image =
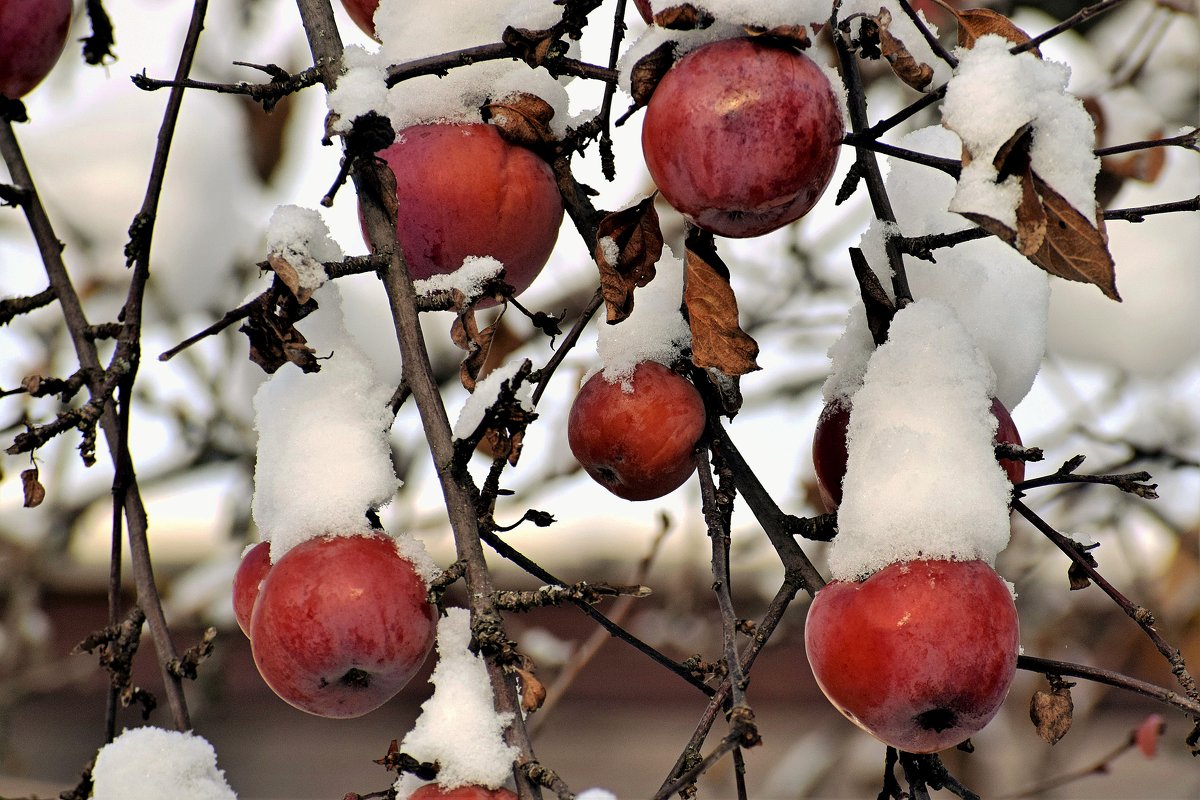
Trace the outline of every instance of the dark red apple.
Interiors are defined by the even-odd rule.
[[[72,14],[72,0],[0,0],[0,94],[15,100],[24,96],[45,78],[57,62],[65,47]]]
[[[573,454],[591,477],[617,496],[631,500],[648,500],[664,496],[684,483],[695,469],[694,452],[705,427],[706,414],[702,397],[691,383],[661,364],[647,361],[636,366],[631,379],[632,391],[625,392],[620,382],[608,382],[601,372],[593,376],[583,385],[572,406],[568,421],[568,441]]]
[[[486,124],[422,124],[405,129],[394,144],[379,153],[396,176],[398,208],[397,239],[402,245],[413,280],[456,271],[467,256],[492,256],[505,266],[506,280],[518,294],[528,287],[542,270],[554,247],[563,215],[563,205],[553,173],[545,161],[528,149],[506,142],[494,126]]]
[[[234,577],[232,589],[235,616],[243,633],[249,636],[252,611],[262,583],[271,567],[269,542],[263,541],[255,545],[244,554]]]
[[[374,16],[379,4],[379,0],[342,0],[342,5],[353,22],[370,37],[375,38]]]
[[[647,25],[653,24],[653,11],[651,7],[650,0],[633,0],[633,3],[641,17]]]
[[[844,131],[839,104],[824,73],[809,57],[792,49],[746,38],[714,42],[692,51],[671,68],[656,87],[647,108],[642,130],[643,155],[650,173],[663,197],[689,220],[703,229],[728,237],[752,237],[772,231],[801,217],[813,207],[832,177]]]
[[[428,784],[419,788],[409,796],[409,800],[517,800],[517,795],[509,790],[504,788],[490,789],[480,786],[469,786],[452,789],[446,789],[434,784]]]
[[[426,601],[427,587],[408,560],[401,556],[394,541],[383,532],[368,535],[317,537],[295,546],[278,559],[263,582],[251,616],[250,635],[255,663],[266,683],[285,701],[304,711],[326,717],[356,717],[378,708],[399,691],[415,674],[434,645],[435,613]]]
[[[833,512],[838,508],[843,497],[842,484],[845,476],[847,460],[847,435],[850,413],[850,401],[842,398],[827,403],[823,408],[814,431],[812,454],[818,492],[827,512]],[[995,442],[1021,446],[1022,440],[1009,412],[999,400],[993,398],[990,409],[997,420],[997,430],[994,438]],[[1004,469],[1010,482],[1014,485],[1024,480],[1025,462],[1019,459],[1000,459],[999,463]]]
[[[833,581],[817,592],[808,611],[805,633],[806,653],[818,684],[831,703],[848,719],[886,744],[913,753],[930,753],[955,746],[982,729],[997,714],[1013,680],[1019,648],[1018,619],[1011,591],[990,566],[980,561],[917,561],[892,564],[861,582]]]

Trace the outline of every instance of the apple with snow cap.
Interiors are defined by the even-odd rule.
[[[687,54],[666,73],[653,92],[643,121],[642,146],[647,168],[664,198],[693,224],[718,235],[742,238],[766,234],[800,218],[812,208],[831,181],[845,127],[838,101],[824,72],[809,57],[791,47],[739,37],[710,43]]]
[[[595,373],[581,388],[572,406],[568,421],[568,442],[573,454],[591,477],[615,495],[630,500],[647,500],[662,497],[682,485],[695,470],[694,452],[705,427],[705,406],[699,393],[689,381],[657,362],[645,361],[635,367],[628,381],[609,381],[602,372]]]
[[[545,161],[530,150],[507,142],[491,124],[427,123],[408,127],[399,134],[394,144],[378,153],[395,175],[398,212],[396,236],[403,249],[411,278],[417,280],[458,270],[468,256],[491,256],[505,266],[505,280],[518,295],[532,283],[548,260],[556,242],[564,211],[554,174]],[[480,306],[495,305],[485,300]]]
[[[434,646],[435,613],[426,600],[427,586],[390,536],[378,531],[363,535],[313,537],[290,548],[268,571],[254,602],[249,631],[255,663],[267,684],[286,702],[310,714],[336,718],[360,716],[381,706],[409,682]]]

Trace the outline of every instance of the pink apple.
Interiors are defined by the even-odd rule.
[[[1019,647],[1018,618],[1010,589],[988,564],[978,561],[915,561],[892,564],[860,582],[834,580],[816,593],[808,612],[804,640],[813,674],[826,697],[848,719],[886,744],[913,753],[930,753],[955,746],[982,729],[997,714],[1013,680]]]
[[[249,636],[252,611],[262,583],[271,567],[269,542],[263,541],[255,545],[244,554],[234,577],[233,584],[233,603],[236,619],[243,633]]]
[[[382,532],[369,535],[335,536],[312,538],[288,550],[271,568],[262,584],[251,615],[250,635],[255,663],[267,684],[284,700],[303,711],[326,717],[356,717],[380,707],[414,676],[433,646],[436,614],[426,600],[427,587],[408,560],[401,556],[394,541]]]
[[[490,789],[480,786],[468,786],[451,789],[445,789],[435,784],[428,784],[418,789],[410,795],[409,800],[517,800],[517,795],[509,790],[504,788]]]
[[[423,124],[406,128],[392,145],[379,153],[396,176],[398,205],[397,238],[403,248],[414,281],[457,270],[467,256],[493,256],[505,266],[506,280],[518,294],[526,289],[539,274],[553,250],[563,217],[563,206],[553,172],[545,161],[528,149],[506,142],[494,126],[486,124]]]
[[[839,104],[824,72],[807,56],[791,48],[748,39],[730,39],[707,44],[686,55],[666,73],[651,97],[643,123],[642,146],[647,168],[665,199],[695,225],[722,236],[751,238],[779,228],[809,212],[832,178],[844,129]]]
[[[72,12],[72,0],[0,0],[0,94],[15,100],[24,96],[45,78],[61,56],[66,43]]]
[[[602,373],[592,376],[580,390],[572,406],[568,421],[568,441],[573,454],[591,477],[617,496],[631,500],[646,500],[661,497],[683,484],[695,470],[694,451],[705,427],[706,415],[702,397],[690,382],[661,364],[647,361],[635,367],[631,380],[632,391],[625,392],[621,382],[608,382]]]

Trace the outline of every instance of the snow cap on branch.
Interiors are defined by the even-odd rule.
[[[236,795],[225,780],[223,771],[217,768],[215,751],[208,741],[192,733],[172,731],[147,726],[128,730],[99,750],[92,770],[93,800],[161,800],[165,798],[184,798],[188,800],[237,800]]]

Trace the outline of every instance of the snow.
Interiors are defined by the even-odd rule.
[[[576,796],[576,800],[617,800],[617,796],[613,793],[601,788],[592,788],[584,791]]]
[[[906,255],[903,263],[914,298],[935,298],[952,306],[997,375],[996,396],[1011,412],[1029,392],[1045,354],[1050,287],[1048,275],[999,239],[992,237],[934,251],[935,264]],[[890,197],[905,199],[895,203],[896,227],[873,220],[859,246],[891,297],[891,275],[884,249],[884,235],[897,230],[903,236],[917,236],[956,231],[971,225],[948,208],[956,192],[953,178],[939,171],[901,159],[889,158],[886,184]],[[852,396],[859,383],[872,343],[861,308],[851,311],[853,325],[830,351],[834,370],[825,388],[826,400],[836,396]],[[942,157],[957,157],[962,149],[957,135],[937,125],[911,132],[898,143],[907,149]]]
[[[597,349],[605,380],[611,383],[621,382],[624,391],[632,391],[631,377],[636,366],[645,361],[655,361],[669,366],[691,342],[690,330],[681,313],[684,271],[683,263],[667,245],[655,266],[656,276],[650,283],[634,291],[634,309],[626,319],[615,325],[602,324],[598,330]],[[584,376],[585,381],[598,369]]]
[[[329,229],[318,211],[293,205],[281,205],[276,208],[269,222],[266,236],[269,253],[283,258],[296,270],[300,288],[316,290],[326,281],[327,276],[322,262],[334,262],[344,260],[344,255],[340,247],[330,236]]]
[[[993,561],[1009,540],[1009,485],[994,455],[993,440],[996,423],[989,410],[995,377],[950,307],[936,300],[923,299],[896,314],[887,339],[870,358],[862,388],[854,395],[848,434],[848,456],[843,502],[838,511],[839,531],[829,550],[830,572],[835,579],[856,580],[891,563],[920,558]]]
[[[112,742],[99,749],[92,772],[94,800],[159,800],[170,797],[186,800],[236,800],[236,795],[225,780],[223,771],[217,768],[215,751],[209,742],[193,733],[172,731],[148,726],[126,730]]]
[[[1066,64],[1040,59],[1031,53],[1010,54],[1011,42],[993,33],[980,37],[972,49],[958,48],[955,52],[960,61],[950,81],[942,109],[943,123],[959,135],[973,159],[963,170],[951,210],[984,214],[1014,228],[1020,193],[1016,175],[998,184],[993,159],[998,150],[1025,124],[1032,124],[1033,134],[1030,152],[1032,169],[1087,219],[1095,219],[1095,180],[1100,164],[1092,152],[1095,145],[1094,123],[1079,99],[1066,91],[1071,69]]]
[[[421,122],[481,122],[480,107],[486,102],[522,92],[538,95],[556,110],[550,126],[556,134],[563,135],[570,119],[566,89],[544,69],[533,69],[514,58],[480,62],[451,70],[444,76],[429,75],[406,80],[389,90],[382,84],[389,66],[471,47],[499,42],[507,25],[534,30],[549,28],[561,19],[561,8],[551,0],[381,0],[376,16],[376,33],[382,45],[374,53],[357,47],[346,61],[347,73],[328,97],[329,109],[340,117],[334,124],[335,132],[347,132],[354,117],[373,109],[389,118],[397,132]]]
[[[254,398],[258,441],[252,513],[262,539],[270,541],[273,563],[296,544],[319,535],[351,535],[368,533],[371,527],[364,513],[388,502],[400,485],[394,471],[387,433],[393,421],[387,404],[394,389],[377,383],[375,367],[351,339],[344,326],[340,294],[335,284],[327,284],[314,294],[320,308],[301,323],[310,344],[324,359],[319,373],[305,374],[287,363],[260,387]]]
[[[503,732],[512,720],[511,714],[500,714],[495,711],[491,685],[483,659],[469,650],[471,636],[469,611],[461,608],[448,608],[446,617],[439,622],[437,640],[438,661],[430,678],[435,687],[433,695],[423,704],[421,714],[400,745],[402,751],[422,761],[438,762],[439,766],[437,783],[446,788],[475,785],[498,788],[511,776],[513,763],[519,751],[503,742]],[[422,783],[410,775],[402,775],[395,784],[399,797],[406,798]]]
[[[468,439],[475,431],[483,420],[486,412],[496,402],[503,383],[512,379],[526,360],[522,358],[512,360],[497,368],[476,384],[475,390],[466,400],[453,429],[454,438],[460,440]],[[518,388],[516,396],[524,409],[534,411],[532,399],[533,385],[527,382]]]
[[[498,260],[490,256],[467,256],[460,268],[449,273],[434,275],[427,279],[414,281],[414,290],[419,295],[427,295],[457,289],[463,293],[468,303],[479,297],[486,283],[500,274],[504,267]]]

